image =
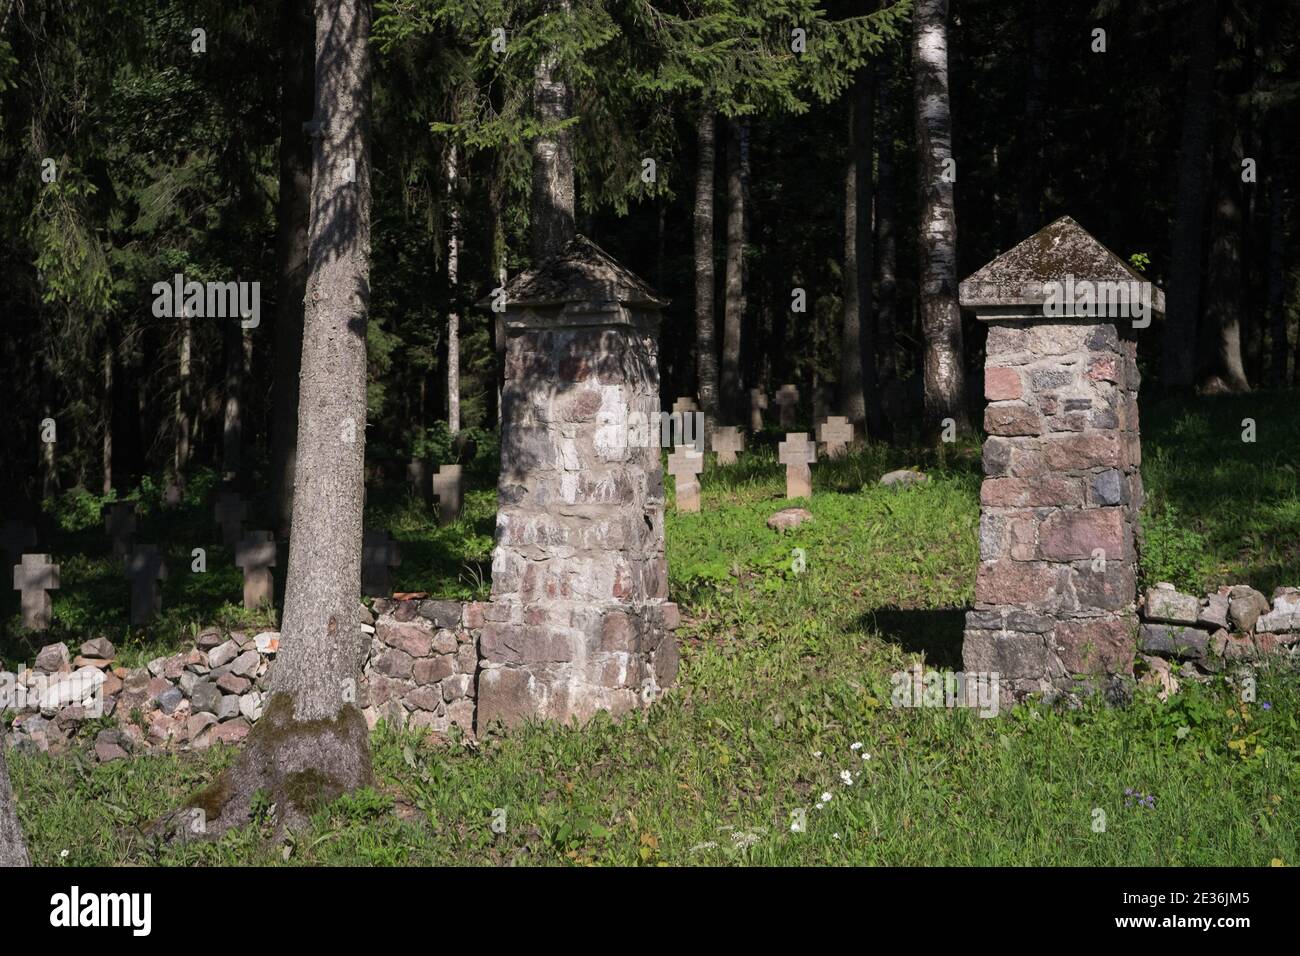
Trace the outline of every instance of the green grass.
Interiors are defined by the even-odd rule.
[[[814,469],[813,522],[782,536],[763,524],[782,502],[782,472],[766,440],[736,468],[705,472],[701,515],[668,515],[671,592],[684,611],[680,684],[653,708],[615,724],[600,718],[582,730],[537,725],[473,746],[432,747],[411,734],[375,731],[375,788],[321,809],[306,832],[275,842],[265,821],[212,842],[164,849],[142,835],[147,822],[210,780],[230,755],[217,753],[141,758],[101,766],[88,760],[9,754],[21,815],[37,862],[45,864],[599,864],[900,864],[1261,865],[1299,860],[1300,684],[1292,670],[1261,671],[1257,703],[1244,704],[1222,678],[1161,703],[1144,693],[1127,708],[1026,706],[986,720],[967,710],[900,709],[890,706],[890,674],[922,659],[934,666],[958,666],[963,607],[972,599],[980,466],[974,445],[935,454],[878,449]],[[1143,578],[1174,577],[1197,588],[1228,580],[1300,584],[1296,547],[1295,434],[1264,448],[1226,441],[1226,424],[1245,416],[1233,401],[1213,400],[1171,417],[1147,408],[1144,471],[1149,499]],[[461,594],[479,594],[490,544],[492,497],[488,490],[472,496],[460,526],[438,529],[417,505],[396,500],[371,504],[405,545],[400,587]],[[933,477],[929,483],[891,493],[874,483],[883,470],[919,466]],[[1294,396],[1255,396],[1249,404],[1260,423],[1278,420]],[[1156,796],[1154,809],[1134,805],[1125,790]],[[505,810],[503,833],[492,830],[496,810]],[[807,821],[803,833],[790,830],[799,810]]]

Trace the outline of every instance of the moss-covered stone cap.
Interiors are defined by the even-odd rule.
[[[1150,306],[1153,312],[1164,313],[1164,293],[1067,215],[1063,216],[982,267],[959,285],[960,305],[988,318],[1001,318],[1011,314],[1026,317],[1048,318],[1041,309],[1052,294],[1053,284],[1069,284],[1071,289],[1081,288],[1081,283],[1124,283],[1141,283],[1149,288]]]
[[[668,302],[658,297],[648,284],[616,261],[588,238],[578,234],[558,253],[546,260],[538,267],[518,274],[507,283],[505,290],[507,309],[570,305],[574,303],[589,303],[608,307],[615,305],[660,308]],[[493,300],[490,295],[478,301],[481,307],[490,308]]]

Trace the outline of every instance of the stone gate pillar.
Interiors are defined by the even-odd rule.
[[[485,610],[480,647],[477,725],[481,730],[497,719],[508,726],[527,719],[584,720],[602,709],[618,715],[648,703],[675,678],[677,608],[668,602],[663,515],[664,497],[658,437],[660,411],[657,346],[661,302],[645,284],[581,235],[537,269],[517,275],[505,289],[505,379],[502,392],[501,467],[491,602]]]
[[[960,284],[960,303],[989,325],[986,352],[984,478],[981,490],[980,553],[975,609],[967,615],[963,647],[965,672],[997,672],[1004,699],[1018,700],[1035,691],[1048,697],[1086,687],[1112,691],[1124,675],[1131,675],[1136,643],[1136,526],[1142,498],[1135,342],[1124,336],[1150,324],[1153,312],[1163,312],[1163,294],[1066,216],[1000,256]]]

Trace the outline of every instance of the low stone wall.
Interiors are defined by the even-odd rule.
[[[1271,602],[1262,593],[1246,585],[1226,586],[1202,597],[1179,592],[1171,584],[1159,584],[1147,590],[1141,603],[1138,641],[1139,655],[1152,681],[1162,684],[1168,692],[1178,689],[1171,662],[1179,663],[1178,676],[1194,678],[1221,671],[1234,664],[1247,664],[1285,656],[1300,662],[1300,589],[1285,587],[1276,589]]]
[[[84,643],[75,658],[63,643],[44,646],[31,667],[18,672],[0,672],[0,710],[16,713],[5,742],[13,747],[57,753],[65,749],[83,721],[105,717],[116,722],[96,735],[95,752],[100,760],[113,760],[134,753],[206,748],[218,742],[233,744],[243,740],[261,714],[268,687],[268,675],[279,645],[279,633],[270,631],[252,635],[209,628],[201,632],[194,647],[135,669],[116,666],[114,645],[102,637]],[[372,729],[381,718],[397,725],[448,733],[454,725],[471,738],[475,732],[480,629],[484,604],[449,601],[381,599],[363,613],[363,628],[372,638],[356,699]]]

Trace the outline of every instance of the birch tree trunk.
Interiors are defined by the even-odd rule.
[[[314,31],[312,10],[299,0],[282,0],[281,8],[284,61],[280,113],[279,195],[277,205],[276,265],[276,324],[274,335],[276,370],[272,388],[272,431],[271,462],[273,486],[280,529],[287,532],[292,519],[297,437],[299,374],[301,366],[303,330],[303,304],[307,275],[311,174],[311,139],[303,125],[312,115],[314,89]]]
[[[192,348],[193,330],[191,317],[182,314],[180,338],[178,345],[178,380],[176,393],[174,426],[175,430],[174,456],[173,465],[174,479],[179,487],[183,487],[183,477],[189,463],[192,422],[191,414],[192,400]]]
[[[533,158],[531,204],[533,265],[562,249],[575,235],[575,192],[571,129],[546,132],[534,140],[532,151]],[[540,57],[535,69],[533,94],[535,118],[544,126],[552,126],[572,116],[572,95],[567,83],[560,73],[557,59],[548,53]],[[548,15],[569,15],[570,0],[559,0],[549,5]]]
[[[947,0],[919,0],[915,6],[913,48],[917,147],[921,201],[918,247],[920,262],[920,310],[924,339],[923,378],[926,429],[934,438],[950,418],[957,434],[969,433],[960,311],[957,298],[956,247],[957,232],[954,199],[950,108],[948,83]]]
[[[876,353],[880,387],[897,378],[897,236],[896,232],[897,198],[897,179],[891,106],[892,94],[888,67],[882,64],[877,70],[876,89],[878,109],[884,129],[879,139],[877,181],[875,193],[875,259],[879,285],[876,301]]]
[[[313,807],[367,783],[372,776],[366,723],[355,701],[366,644],[359,619],[366,400],[366,327],[368,312],[371,209],[369,156],[371,71],[369,54],[370,10],[368,0],[317,0],[316,11],[315,141],[312,172],[309,261],[299,402],[297,471],[280,651],[271,673],[269,698],[235,765],[213,786],[189,803],[204,812],[209,836],[248,821],[252,794],[265,789],[276,806],[279,826],[293,829],[304,825]]]
[[[458,160],[456,147],[451,145],[447,159],[447,184],[449,203],[449,229],[447,259],[448,281],[452,305],[448,313],[447,374],[448,404],[448,425],[450,433],[455,436],[460,430],[459,318],[455,303],[457,292],[459,265],[460,221],[458,201]]]
[[[697,162],[694,213],[694,249],[697,397],[707,422],[717,422],[719,408],[718,375],[714,311],[714,173],[716,158],[716,114],[707,107],[702,107],[697,122]]]

